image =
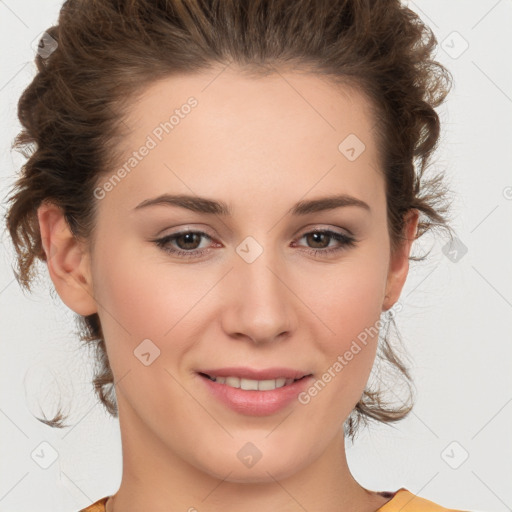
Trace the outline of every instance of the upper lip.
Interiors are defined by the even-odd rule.
[[[211,369],[202,369],[197,372],[209,375],[211,377],[227,377],[231,376],[255,380],[268,380],[280,378],[295,379],[299,379],[312,373],[309,372],[290,368],[280,367],[274,367],[263,369],[255,369],[247,367],[223,367],[225,368]]]

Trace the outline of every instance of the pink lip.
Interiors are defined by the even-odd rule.
[[[225,367],[227,368],[211,369],[204,369],[198,370],[198,373],[202,373],[216,377],[218,376],[223,377],[234,376],[242,378],[257,380],[275,379],[283,377],[286,378],[298,379],[310,374],[312,372],[282,367],[274,367],[260,370],[247,367]]]
[[[307,376],[290,384],[274,390],[261,391],[257,390],[246,390],[234,388],[211,380],[207,377],[199,374],[200,380],[204,382],[209,392],[222,403],[234,411],[245,415],[254,416],[264,416],[273,414],[284,408],[296,400],[298,395],[302,392],[310,385],[313,380],[313,376]],[[229,374],[240,376],[235,373]]]

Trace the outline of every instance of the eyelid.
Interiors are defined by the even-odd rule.
[[[152,239],[158,238],[162,238],[174,235],[184,234],[190,232],[197,233],[201,233],[207,235],[212,239],[217,237],[213,232],[209,232],[208,228],[202,226],[189,225],[184,226],[186,227],[175,226],[172,231],[166,232],[167,228],[160,230]]]
[[[298,231],[294,237],[302,236],[309,233],[318,231],[323,232],[327,231],[332,232],[349,237],[355,237],[353,232],[346,228],[341,228],[337,226],[335,227],[331,225],[314,224],[312,227],[308,226]]]

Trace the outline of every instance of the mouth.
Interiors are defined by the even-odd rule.
[[[250,416],[266,416],[274,414],[297,403],[297,397],[314,379],[313,374],[307,371],[286,367],[273,367],[257,369],[248,367],[233,366],[221,368],[197,369],[195,373],[205,386],[205,390],[209,395],[220,403],[239,414]]]
[[[210,380],[236,389],[260,391],[270,391],[287,386],[311,376],[312,374],[303,375],[301,378],[292,378],[280,377],[273,379],[251,379],[234,376],[216,376],[201,372],[198,372],[200,376]]]

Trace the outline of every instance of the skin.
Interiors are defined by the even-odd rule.
[[[51,278],[63,302],[79,315],[99,314],[116,383],[123,452],[122,484],[108,508],[120,512],[142,510],[255,511],[375,511],[390,499],[364,488],[354,479],[347,464],[342,425],[363,393],[375,358],[378,336],[369,337],[367,345],[306,406],[295,401],[278,413],[257,417],[234,412],[212,398],[195,369],[241,365],[257,368],[284,366],[310,371],[318,379],[362,332],[377,324],[382,311],[389,310],[398,299],[408,273],[408,258],[417,228],[418,212],[413,209],[407,219],[407,241],[391,255],[385,193],[368,101],[357,91],[299,72],[275,73],[262,78],[247,77],[233,68],[197,74],[176,76],[152,84],[134,103],[124,122],[131,130],[122,143],[126,158],[143,144],[150,133],[193,95],[199,103],[129,174],[99,201],[93,246],[73,238],[58,207],[46,202],[37,210]],[[232,216],[211,215],[163,205],[133,210],[142,201],[166,193],[195,195],[226,202],[232,210]],[[365,201],[372,210],[351,206],[295,217],[288,212],[297,201],[322,197],[343,192]],[[188,229],[206,232],[212,239],[175,240],[170,247],[185,250],[210,248],[202,257],[188,259],[167,253],[151,240]],[[357,243],[328,256],[311,252],[341,246],[335,239],[305,237],[314,227],[353,235]],[[365,143],[365,150],[352,162],[338,150],[339,143],[352,133]],[[234,251],[248,235],[254,238],[264,251],[250,264]],[[161,354],[147,367],[133,353],[144,339],[151,339]],[[249,441],[263,454],[254,467],[245,467],[236,454]]]

